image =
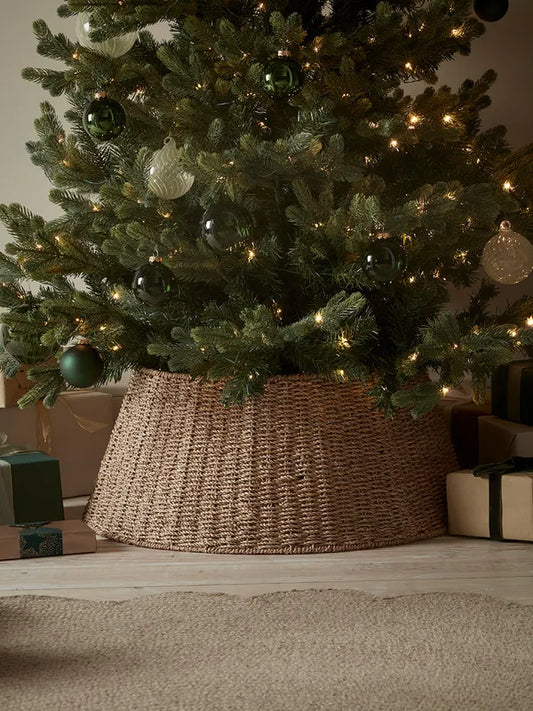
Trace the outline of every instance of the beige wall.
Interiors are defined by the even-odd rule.
[[[39,102],[50,97],[37,86],[21,79],[20,72],[24,66],[54,66],[55,62],[47,61],[37,55],[31,26],[34,18],[46,19],[53,31],[61,31],[74,38],[73,19],[61,20],[55,15],[59,0],[0,0],[1,9],[0,40],[0,62],[2,82],[2,100],[0,106],[0,152],[2,169],[0,173],[0,202],[19,202],[46,218],[57,216],[57,208],[48,201],[49,184],[40,170],[31,163],[25,149],[25,142],[34,138],[33,122],[39,111]],[[514,144],[519,145],[533,140],[533,110],[532,106],[533,66],[529,41],[533,28],[533,2],[529,0],[513,0],[508,14],[501,22],[487,25],[487,34],[475,44],[472,56],[446,63],[441,72],[441,80],[455,88],[467,76],[476,77],[491,66],[499,72],[499,81],[493,92],[493,106],[485,113],[487,126],[504,122],[510,127],[510,138]],[[503,291],[502,301],[526,290],[533,294],[533,276],[521,286]],[[60,115],[68,103],[62,98],[54,98],[53,102]],[[0,247],[10,238],[0,224]]]

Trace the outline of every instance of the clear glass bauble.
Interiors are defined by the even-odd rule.
[[[363,258],[363,266],[364,270],[369,277],[378,282],[383,283],[391,282],[399,278],[404,270],[406,265],[406,258],[405,253],[401,246],[392,239],[378,236],[368,249]]]
[[[137,38],[137,33],[133,32],[111,38],[105,41],[97,42],[91,40],[90,35],[92,31],[90,13],[80,13],[77,18],[76,27],[76,34],[79,44],[83,47],[99,53],[110,58],[116,58],[121,56],[128,52],[133,46]]]
[[[512,230],[509,221],[501,222],[500,230],[486,245],[483,251],[481,263],[486,272],[493,280],[502,284],[516,284],[526,279],[533,270],[533,246],[526,238]]]
[[[213,249],[222,252],[246,243],[250,240],[253,228],[251,217],[243,208],[228,202],[222,202],[210,206],[205,212],[202,218],[202,236]]]
[[[152,159],[147,186],[150,191],[158,197],[165,200],[170,200],[182,197],[191,189],[194,182],[194,176],[184,171],[181,167],[181,158],[174,139],[170,137],[167,137],[162,148],[155,152]]]

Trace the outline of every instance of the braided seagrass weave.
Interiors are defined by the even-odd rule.
[[[305,553],[343,551],[405,543],[446,533],[445,475],[458,467],[441,413],[436,411],[415,422],[408,413],[398,413],[392,422],[373,408],[360,384],[331,382],[316,376],[296,375],[271,378],[263,396],[226,409],[219,400],[221,384],[193,382],[187,375],[141,370],[133,376],[83,519],[98,533],[121,542],[156,548],[215,553]]]

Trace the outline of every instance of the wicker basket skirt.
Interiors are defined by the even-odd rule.
[[[220,401],[221,384],[193,381],[187,375],[141,370],[133,375],[83,519],[99,534],[115,540],[146,547],[197,552],[259,554],[332,552],[401,544],[446,533],[445,475],[458,467],[449,436],[440,411],[414,421],[408,413],[400,413],[391,421],[374,409],[360,384],[337,383],[314,376],[281,376],[270,379],[264,395],[228,409]]]

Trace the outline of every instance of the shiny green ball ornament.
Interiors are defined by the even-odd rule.
[[[379,237],[373,242],[364,256],[363,261],[363,268],[367,275],[376,281],[382,283],[392,282],[400,277],[406,266],[406,259],[404,251],[400,245],[391,238]]]
[[[78,343],[78,344],[66,350],[60,360],[60,370],[66,382],[70,385],[79,388],[85,388],[90,387],[96,383],[102,375],[104,370],[104,362],[98,350],[86,343]]]
[[[96,95],[94,100],[88,104],[84,111],[83,118],[83,126],[88,135],[99,141],[106,141],[119,137],[126,125],[126,115],[124,110],[120,103],[113,99],[108,98],[106,93],[100,93]]]
[[[132,284],[132,288],[137,298],[146,304],[153,306],[159,306],[166,302],[173,293],[175,285],[175,281],[173,273],[169,268],[162,263],[162,258],[153,256],[150,259],[149,263],[140,267],[135,273]]]
[[[261,79],[263,88],[272,98],[281,99],[289,98],[301,91],[304,81],[304,74],[301,67],[291,56],[290,52],[286,51],[280,50],[277,57],[273,58],[264,66]]]
[[[250,239],[252,232],[252,221],[250,215],[243,209],[238,206],[228,202],[222,202],[213,205],[205,211],[202,220],[202,236],[213,249],[222,252],[231,249],[236,246],[245,243]]]

